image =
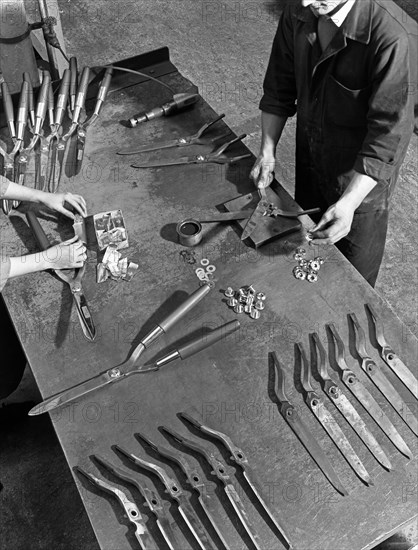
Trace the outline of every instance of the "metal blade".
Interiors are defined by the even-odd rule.
[[[80,172],[84,156],[85,147],[86,143],[86,133],[83,129],[79,127],[77,131],[77,137],[75,157],[75,163],[74,170],[72,176],[76,175]]]
[[[305,447],[308,452],[315,461],[324,474],[335,488],[341,494],[345,496],[348,494],[340,481],[331,464],[321,448],[310,432],[303,423],[295,409],[291,406],[286,409],[282,415]],[[291,410],[292,414],[288,414]]]
[[[131,519],[132,522],[135,523],[136,528],[135,533],[136,538],[138,541],[142,550],[160,550],[152,538],[143,521],[135,521]]]
[[[203,527],[198,517],[188,501],[186,496],[183,494],[177,497],[178,505],[178,509],[193,535],[202,550],[216,550],[213,544],[208,537],[206,532]]]
[[[47,172],[49,153],[49,144],[45,137],[39,137],[39,147],[37,155],[38,159],[38,164],[35,175],[35,188],[44,191],[47,189],[48,182],[47,181]]]
[[[134,164],[130,166],[137,168],[153,168],[158,167],[171,166],[189,164],[193,164],[199,162],[195,157],[182,157],[175,160],[166,160],[168,161],[161,160],[152,162],[147,162],[139,164]]]
[[[211,524],[215,530],[225,549],[226,550],[230,550],[229,546],[225,540],[221,531],[213,518],[210,503],[210,497],[202,492],[203,493],[199,495],[198,499],[201,505],[201,506],[209,520]]]
[[[89,341],[94,341],[96,336],[96,331],[92,316],[86,299],[84,294],[81,289],[79,292],[73,293],[73,297],[76,307],[82,329],[85,336]]]
[[[251,524],[242,502],[237,492],[232,484],[229,484],[224,487],[225,492],[228,497],[238,516],[242,524],[254,545],[258,550],[262,550],[258,536]]]
[[[253,232],[257,226],[258,222],[262,218],[265,211],[265,199],[261,199],[258,203],[252,215],[248,221],[241,236],[242,241],[249,237]]]
[[[344,394],[339,389],[334,393],[327,393],[327,394],[335,405],[340,411],[377,460],[388,470],[392,468],[391,464],[383,450],[375,438],[369,430],[362,419]]]
[[[224,212],[215,214],[212,216],[207,216],[203,219],[197,220],[201,223],[210,223],[228,221],[234,220],[238,220],[250,218],[253,214],[255,210],[244,210],[236,212]]]
[[[350,390],[388,437],[401,453],[411,459],[413,455],[411,451],[388,418],[368,391],[351,371],[343,371],[343,381]]]
[[[355,472],[367,485],[374,485],[367,471],[354,450],[340,427],[333,416],[321,401],[315,406],[311,406],[311,409],[318,420],[332,439],[339,450]]]
[[[243,474],[248,484],[256,497],[271,520],[274,524],[276,528],[281,534],[283,538],[286,542],[290,550],[292,548],[292,544],[287,536],[284,531],[282,526],[278,522],[267,505],[267,504],[261,494],[252,480],[255,477],[250,468],[247,465],[243,471]]]
[[[116,153],[119,155],[129,155],[146,152],[149,152],[157,150],[175,147],[179,146],[184,145],[179,142],[177,138],[172,140],[169,140],[164,142],[158,143],[151,145],[140,145],[134,148],[128,149],[124,149]],[[185,142],[184,146],[188,144]]]
[[[392,351],[391,352],[382,354],[383,359],[398,377],[414,396],[418,400],[418,381],[412,373],[399,357]]]
[[[415,434],[418,435],[418,421],[417,419],[397,391],[384,374],[377,366],[371,358],[364,358],[363,360],[362,367],[367,373],[374,383],[396,411]]]
[[[116,377],[112,378],[111,371],[106,371],[90,379],[61,392],[58,394],[45,400],[31,409],[28,414],[31,416],[45,413],[55,409],[83,396],[108,384],[122,379],[125,376]]]
[[[158,527],[165,540],[166,543],[171,550],[176,550],[180,547],[176,536],[172,528],[172,526],[168,518],[160,516],[156,521]]]

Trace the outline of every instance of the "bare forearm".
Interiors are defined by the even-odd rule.
[[[277,115],[269,113],[263,111],[261,119],[262,130],[261,143],[261,151],[265,153],[275,154],[276,147],[282,133],[287,120],[287,117]]]
[[[37,203],[41,203],[47,194],[42,191],[20,185],[10,181],[5,193],[3,194],[2,198],[7,199],[23,201],[27,201]],[[0,176],[6,183],[7,181],[5,177]]]
[[[10,257],[10,269],[9,278],[12,278],[27,274],[45,270],[49,268],[50,266],[45,255],[47,253],[44,252],[40,253],[32,254],[19,257]]]
[[[354,171],[352,179],[344,192],[338,202],[346,206],[354,211],[358,208],[365,198],[376,185],[377,181],[368,176]]]

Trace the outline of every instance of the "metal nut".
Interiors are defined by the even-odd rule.
[[[237,299],[233,297],[232,297],[228,299],[227,304],[227,305],[231,307],[235,307],[238,303]]]
[[[260,318],[260,311],[254,308],[253,307],[251,313],[250,311],[250,316],[251,318],[256,320]]]
[[[315,260],[311,260],[308,262],[308,266],[311,270],[316,272],[320,270],[321,265],[319,261]]]
[[[234,308],[234,312],[238,314],[242,314],[244,311],[244,306],[240,303],[238,303]]]
[[[302,270],[299,266],[297,266],[293,268],[293,274],[296,279],[303,280],[306,278],[306,272]]]
[[[316,261],[317,261],[321,264],[319,265],[323,265],[325,261],[324,258],[320,257],[316,257],[315,260]]]
[[[300,247],[299,246],[296,250],[296,253],[303,255],[303,256],[306,255],[306,250],[304,248]]]
[[[302,258],[303,259],[300,259],[298,263],[301,268],[307,268],[308,266],[308,262],[307,260]]]
[[[313,272],[311,272],[307,274],[306,278],[308,282],[312,283],[317,282],[318,278],[317,274]]]
[[[294,253],[293,258],[297,261],[299,261],[303,259],[304,257],[304,255],[300,253],[296,253],[298,252]]]
[[[254,305],[255,309],[259,310],[263,310],[265,308],[265,304],[264,301],[260,300],[257,300]]]
[[[234,291],[232,287],[228,287],[225,291],[224,293],[225,297],[229,298],[234,297],[235,292]]]
[[[260,293],[257,293],[256,298],[259,301],[260,300],[264,301],[266,299],[266,295],[262,292],[258,292]]]

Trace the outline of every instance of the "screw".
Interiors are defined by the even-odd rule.
[[[238,303],[238,302],[234,297],[230,297],[227,302],[227,305],[231,307],[235,307]]]
[[[230,298],[234,297],[234,289],[233,291],[232,287],[228,287],[225,291],[224,293],[225,297]]]
[[[260,315],[260,311],[254,308],[253,307],[250,313],[250,316],[251,318],[256,320],[259,319]]]
[[[259,292],[258,294],[257,292],[256,299],[259,301],[260,300],[264,301],[266,298],[266,297],[265,293],[261,292]]]
[[[254,304],[255,309],[259,310],[263,310],[265,306],[265,304],[262,300],[258,300],[257,302],[256,300],[255,306]]]
[[[234,312],[238,314],[240,314],[244,312],[244,306],[241,304],[239,303],[234,306]]]

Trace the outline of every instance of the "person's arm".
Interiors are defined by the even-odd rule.
[[[260,152],[250,173],[250,177],[258,188],[265,188],[272,182],[275,163],[275,157],[277,144],[281,136],[288,117],[277,115],[272,113],[262,112],[261,121],[262,132]]]
[[[42,204],[73,219],[75,215],[65,207],[65,203],[72,206],[78,213],[84,217],[87,215],[86,203],[83,197],[69,193],[49,193],[19,185],[6,179],[1,175],[1,189],[3,189],[1,196],[2,199],[25,201]]]
[[[377,181],[368,176],[354,171],[352,179],[342,196],[336,203],[329,207],[319,222],[310,232],[312,239],[312,244],[332,244],[337,242],[348,234],[350,230],[355,211],[360,205],[373,188],[377,185]]]

